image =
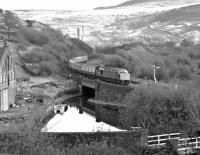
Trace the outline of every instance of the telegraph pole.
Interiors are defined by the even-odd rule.
[[[161,68],[157,66],[157,68],[154,64],[153,66],[153,70],[154,76],[154,82],[156,83],[157,82],[156,75],[156,69],[157,69]]]

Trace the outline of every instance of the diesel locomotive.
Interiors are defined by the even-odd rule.
[[[110,67],[87,64],[88,57],[86,56],[82,56],[80,57],[76,57],[69,60],[69,67],[74,71],[84,76],[95,79],[98,79],[109,82],[122,85],[129,85],[130,79],[130,74],[126,69],[122,68]]]

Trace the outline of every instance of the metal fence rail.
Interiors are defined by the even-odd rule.
[[[198,148],[200,151],[200,137],[185,138],[181,138],[181,134],[179,133],[173,133],[171,134],[164,134],[160,135],[148,136],[148,146],[151,147],[162,146],[166,145],[166,141],[169,140],[173,139],[177,139],[178,143],[177,145],[179,153],[182,154],[190,154],[196,152]]]
[[[195,137],[191,138],[183,138],[178,140],[178,151],[182,153],[181,154],[187,153],[189,152],[193,152],[197,149],[200,149],[200,137]]]
[[[154,146],[158,146],[165,145],[167,140],[174,139],[180,139],[181,137],[180,138],[181,134],[179,133],[174,133],[170,134],[165,134],[152,136],[148,136],[148,146],[152,147]]]

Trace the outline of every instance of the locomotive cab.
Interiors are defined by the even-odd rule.
[[[119,78],[121,82],[125,85],[128,85],[130,81],[130,73],[125,69],[124,69],[120,71],[119,74]]]
[[[97,75],[99,79],[106,81],[115,83],[124,85],[128,85],[130,80],[130,76],[129,72],[125,69],[121,68],[101,66],[97,66],[99,67],[96,67],[96,73],[95,71],[96,77]]]

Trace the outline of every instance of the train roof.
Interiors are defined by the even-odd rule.
[[[88,56],[78,56],[80,57],[75,57],[71,59],[70,60],[70,61],[75,62],[84,62],[88,60]]]
[[[112,71],[116,71],[122,73],[128,73],[128,71],[126,69],[122,68],[112,67],[104,66],[100,66],[101,69],[108,69]]]

